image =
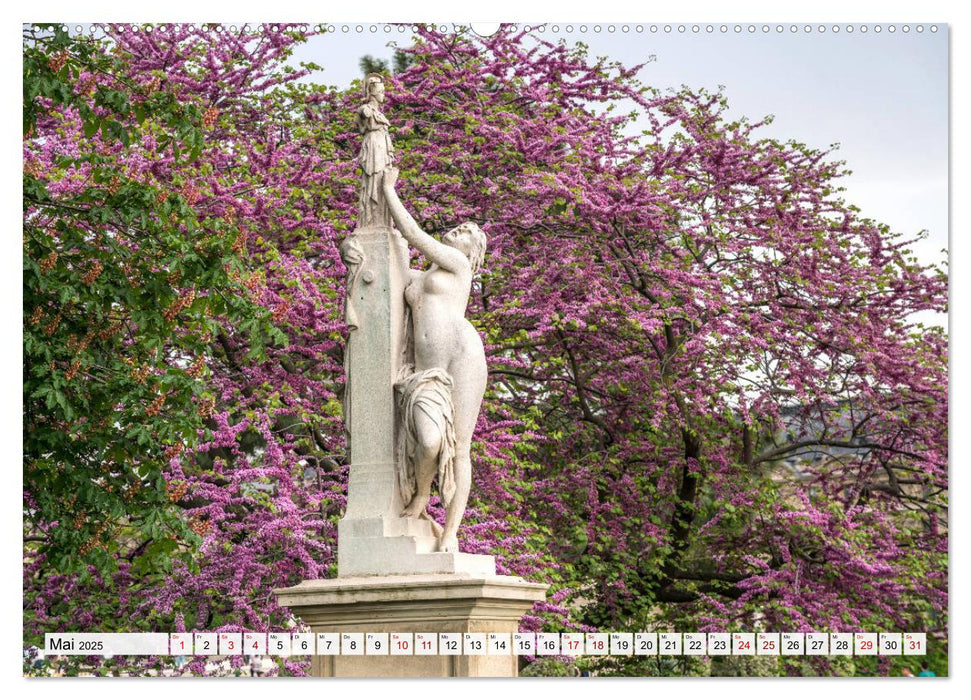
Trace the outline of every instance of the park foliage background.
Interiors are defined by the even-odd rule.
[[[947,671],[947,336],[915,321],[916,312],[947,312],[947,274],[912,255],[913,237],[872,221],[840,195],[846,168],[833,151],[764,137],[761,122],[730,117],[726,95],[683,88],[666,92],[639,83],[636,66],[623,66],[506,26],[491,38],[419,28],[414,45],[400,49],[390,67],[365,57],[361,68],[388,71],[388,115],[402,173],[400,193],[424,229],[439,233],[467,219],[481,223],[491,246],[468,313],[486,343],[491,381],[476,431],[473,500],[461,536],[466,551],[496,554],[499,571],[552,584],[550,597],[522,621],[528,630],[928,631],[935,670]],[[317,66],[290,67],[286,59],[308,33],[295,26],[271,25],[245,31],[205,25],[106,26],[97,38],[32,25],[24,27],[23,255],[24,646],[40,646],[47,631],[275,630],[293,624],[271,589],[336,574],[336,527],[344,502],[342,265],[337,247],[356,219],[359,84],[345,90],[313,83]],[[914,659],[799,659],[772,660],[584,660],[602,674],[895,674]],[[170,660],[87,660],[100,673],[145,672]],[[565,673],[563,660],[531,665],[526,673]],[[305,661],[280,661],[280,674],[305,674]]]

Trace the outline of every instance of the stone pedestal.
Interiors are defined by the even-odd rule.
[[[348,578],[305,581],[295,587],[274,591],[280,604],[288,607],[314,632],[395,632],[414,633],[517,632],[520,618],[536,601],[545,599],[546,586],[510,576],[431,575]],[[512,677],[518,675],[518,656],[510,655],[410,656],[314,656],[311,675],[327,677]]]

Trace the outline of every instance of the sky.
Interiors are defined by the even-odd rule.
[[[942,262],[948,242],[948,26],[944,24],[904,24],[881,24],[879,33],[871,23],[863,33],[861,24],[812,24],[808,33],[805,24],[763,24],[720,24],[692,24],[630,23],[626,24],[560,23],[545,25],[541,38],[588,44],[591,56],[604,55],[628,65],[646,64],[638,74],[642,82],[662,90],[686,85],[714,90],[723,85],[732,114],[756,120],[771,113],[775,121],[765,129],[765,136],[797,140],[820,149],[839,142],[837,158],[844,159],[853,173],[844,182],[846,200],[860,207],[863,214],[908,235],[927,230],[928,238],[914,247],[922,262]],[[331,32],[311,38],[295,55],[295,61],[311,61],[325,67],[313,80],[344,88],[361,76],[358,60],[365,54],[390,59],[389,41],[408,46],[411,33],[389,25],[369,23],[333,23]]]

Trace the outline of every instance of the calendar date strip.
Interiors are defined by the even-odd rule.
[[[173,633],[50,633],[45,635],[44,655],[117,656],[261,656],[364,655],[370,656],[423,655],[621,656],[863,656],[926,655],[927,633],[893,632],[789,633],[785,632],[683,633],[679,632],[521,633],[323,632],[180,632]]]

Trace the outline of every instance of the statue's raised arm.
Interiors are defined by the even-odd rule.
[[[390,167],[385,171],[383,179],[383,192],[394,222],[397,228],[408,242],[422,253],[426,259],[444,269],[457,274],[471,274],[471,262],[463,251],[451,245],[450,241],[454,238],[453,232],[445,233],[442,243],[422,230],[398,198],[395,188],[398,176],[398,168]]]

